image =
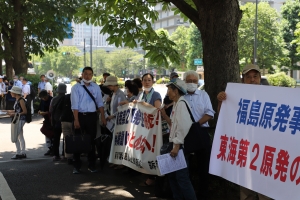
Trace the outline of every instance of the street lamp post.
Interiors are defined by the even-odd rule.
[[[255,23],[254,38],[254,52],[253,50],[254,54],[253,63],[256,64],[257,64],[257,31],[258,15],[258,0],[256,0],[256,8],[255,19]]]

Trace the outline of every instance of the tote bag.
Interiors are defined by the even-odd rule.
[[[14,117],[11,123],[11,139],[12,143],[15,143],[16,142],[18,137],[19,132],[18,128],[19,129],[20,118],[20,114],[18,113],[17,112],[14,116]]]

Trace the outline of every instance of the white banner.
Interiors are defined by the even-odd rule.
[[[224,178],[235,183],[275,199],[299,199],[300,195],[300,171],[299,167],[300,161],[300,89],[257,85],[228,83],[226,91],[227,98],[222,105],[214,138],[210,162],[210,173]]]
[[[130,103],[118,108],[118,115],[117,115],[110,155],[109,162],[116,164],[122,164],[142,173],[148,174],[159,175],[159,171],[157,163],[156,156],[160,155],[160,149],[163,143],[162,139],[161,116],[157,108],[145,103],[135,103],[137,104]]]

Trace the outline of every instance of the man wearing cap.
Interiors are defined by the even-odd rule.
[[[0,74],[0,109],[4,109],[5,97],[4,95],[7,93],[6,90],[6,86],[4,82],[3,81],[4,76],[1,76]],[[3,108],[2,106],[3,104]]]
[[[61,106],[64,102],[66,90],[67,86],[63,83],[59,83],[59,84],[56,91],[57,92],[57,96],[53,98],[50,104],[50,109],[52,126],[54,127],[53,149],[53,155],[54,153],[53,161],[57,161],[61,160],[59,154],[59,150],[61,134],[62,133],[61,120],[62,110],[63,112],[62,106]]]
[[[178,78],[179,77],[178,73],[174,72],[173,71],[170,75],[170,80],[175,79],[173,78]]]
[[[14,86],[18,86],[18,87],[22,88],[22,82],[19,80],[17,75],[16,74],[13,78],[14,82]]]
[[[104,107],[100,88],[97,84],[92,81],[93,75],[93,69],[90,67],[85,67],[82,72],[82,81],[74,85],[71,90],[71,108],[73,111],[74,116],[74,120],[75,134],[80,134],[83,132],[91,136],[91,150],[88,154],[88,162],[89,160],[88,170],[93,173],[96,173],[97,171],[95,167],[96,162],[95,149],[95,139],[97,132],[97,118],[98,116],[97,111],[101,112],[101,120],[104,126],[106,126],[106,121],[104,113]],[[80,154],[74,154],[74,165],[73,174],[77,174],[81,173],[80,168],[81,167]]]
[[[242,83],[247,84],[253,84],[260,85],[261,83],[261,77],[260,68],[256,65],[252,64],[248,64],[243,68],[242,75]],[[268,200],[272,199],[262,194],[256,192],[244,187],[240,186],[240,200],[253,200],[257,199],[256,196],[258,196],[258,199],[261,200]],[[220,111],[220,106],[221,108],[222,101],[226,100],[226,93],[223,91],[217,95],[218,103],[218,111]]]
[[[210,99],[208,95],[205,91],[198,89],[199,76],[196,72],[191,70],[184,73],[183,78],[187,86],[187,93],[184,97],[186,101],[190,103],[192,114],[196,122],[197,122],[203,127],[209,127],[208,121],[213,119],[215,112],[212,107]],[[197,160],[198,172],[199,178],[198,199],[208,199],[209,169],[210,149],[204,148],[194,153],[196,154]],[[207,130],[203,130],[203,134],[208,134]],[[208,140],[207,143],[211,143]]]

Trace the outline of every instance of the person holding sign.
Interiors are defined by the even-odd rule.
[[[261,84],[261,77],[260,68],[256,65],[252,64],[248,64],[243,68],[242,75],[242,83],[247,84],[254,84],[258,85]],[[272,199],[264,195],[251,190],[244,187],[240,186],[240,200],[253,200],[257,199],[256,196],[258,196],[259,200],[268,200]],[[226,93],[223,91],[217,95],[218,103],[218,113],[220,110],[220,108],[222,104],[222,101],[226,100]]]
[[[166,85],[168,88],[167,94],[174,103],[170,117],[170,119],[162,108],[161,111],[162,116],[167,122],[170,128],[170,132],[169,141],[173,143],[173,148],[170,153],[171,157],[175,159],[178,154],[179,150],[182,148],[182,144],[184,144],[184,140],[189,131],[189,130],[193,123],[187,108],[190,104],[185,100],[184,96],[187,92],[187,87],[186,83],[178,78],[173,79]],[[197,200],[196,195],[189,177],[189,172],[188,167],[180,170],[166,174],[169,180],[170,186],[172,190],[174,199],[180,199]],[[184,154],[187,165],[188,164],[189,154]]]
[[[139,96],[139,101],[143,101],[157,108],[160,108],[161,106],[162,99],[160,94],[158,92],[154,91],[153,85],[154,83],[154,78],[152,74],[148,73],[147,73],[142,76],[143,91],[144,90]],[[153,175],[149,175],[149,177],[145,182],[140,184],[140,186],[151,186],[155,184],[155,176]]]

